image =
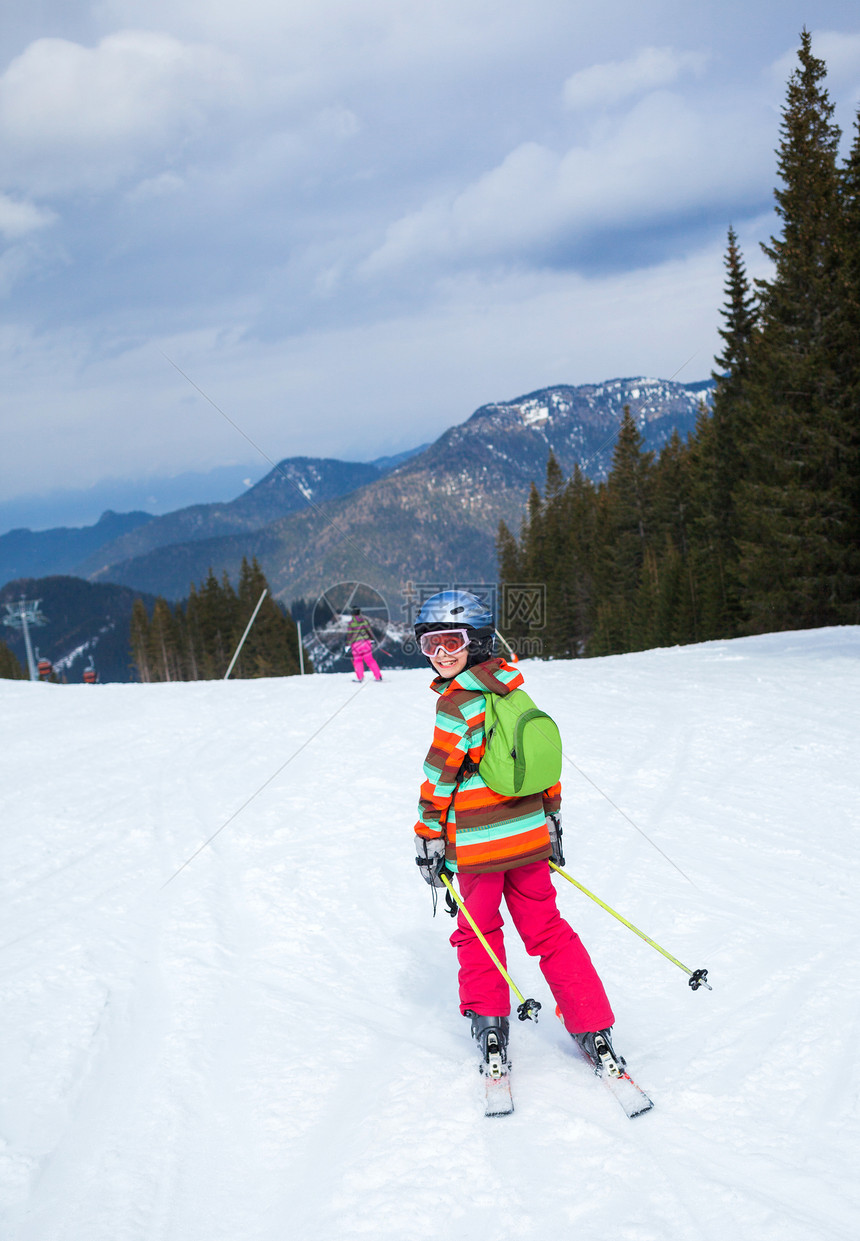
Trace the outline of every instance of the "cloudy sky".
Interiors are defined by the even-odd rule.
[[[774,152],[786,82],[804,24],[828,67],[828,88],[848,137],[860,104],[860,19],[855,0],[602,0],[241,0],[31,0],[6,12],[0,37],[0,368],[2,432],[0,500],[116,479],[177,474],[263,460],[191,385],[189,378],[273,459],[302,454],[366,460],[429,440],[479,406],[548,385],[642,374],[692,381],[708,376],[716,349],[726,229],[735,224],[752,274],[764,271],[757,244],[773,231]]]

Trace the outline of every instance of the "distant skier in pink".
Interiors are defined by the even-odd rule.
[[[364,674],[364,664],[373,674],[376,681],[381,681],[382,677],[377,663],[373,655],[374,634],[368,619],[362,615],[359,607],[354,606],[346,637],[347,650],[350,651],[357,680],[362,682]]]

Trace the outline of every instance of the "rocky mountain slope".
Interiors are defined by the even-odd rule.
[[[228,503],[190,506],[159,517],[100,547],[78,565],[76,571],[86,577],[98,575],[112,566],[172,545],[227,538],[234,535],[246,536],[293,512],[302,511],[310,503],[321,503],[354,490],[379,478],[381,472],[374,464],[299,457],[283,461],[254,486]]]
[[[183,598],[191,581],[202,582],[210,566],[235,578],[243,556],[256,555],[280,600],[288,604],[295,598],[315,596],[332,583],[352,579],[369,582],[397,604],[406,582],[493,582],[496,574],[495,539],[500,519],[517,529],[531,482],[542,482],[550,449],[568,475],[577,463],[593,479],[604,477],[610,465],[615,438],[625,404],[629,405],[649,448],[659,450],[676,428],[683,437],[692,430],[702,399],[706,399],[711,385],[638,378],[613,380],[599,385],[555,386],[506,402],[483,406],[461,425],[448,429],[434,444],[385,475],[326,502],[280,518],[255,531],[178,542],[98,569],[93,576],[173,598]]]
[[[17,578],[71,574],[87,578],[125,561],[171,545],[242,534],[259,529],[288,514],[347,493],[387,473],[413,454],[409,452],[363,464],[302,457],[285,459],[256,484],[231,501],[190,505],[157,517],[143,511],[120,514],[107,510],[95,525],[71,528],[61,527],[37,531],[19,528],[0,535],[0,585]]]
[[[701,401],[709,396],[713,384],[707,382],[685,385],[659,379],[614,379],[598,385],[553,386],[510,401],[482,406],[462,425],[450,429],[427,451],[444,464],[456,453],[475,454],[476,448],[493,459],[495,467],[511,478],[542,479],[549,450],[553,451],[566,475],[572,473],[576,463],[592,480],[604,479],[611,465],[615,439],[625,406],[629,406],[649,448],[659,450],[676,428],[683,437],[693,429]]]

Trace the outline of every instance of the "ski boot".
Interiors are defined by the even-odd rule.
[[[610,1040],[611,1028],[602,1031],[578,1033],[572,1035],[584,1056],[590,1061],[599,1076],[623,1077],[626,1065],[625,1059],[616,1053]]]
[[[507,1046],[510,1020],[506,1017],[477,1015],[468,1011],[466,1015],[471,1017],[471,1034],[478,1042],[482,1055],[481,1072],[489,1077],[499,1079],[508,1073]]]

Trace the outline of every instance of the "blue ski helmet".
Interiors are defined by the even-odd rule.
[[[446,590],[431,597],[425,601],[420,609],[414,625],[414,633],[418,640],[424,633],[453,628],[463,628],[468,631],[470,638],[466,668],[492,658],[495,632],[495,624],[492,610],[474,595],[463,590]]]

